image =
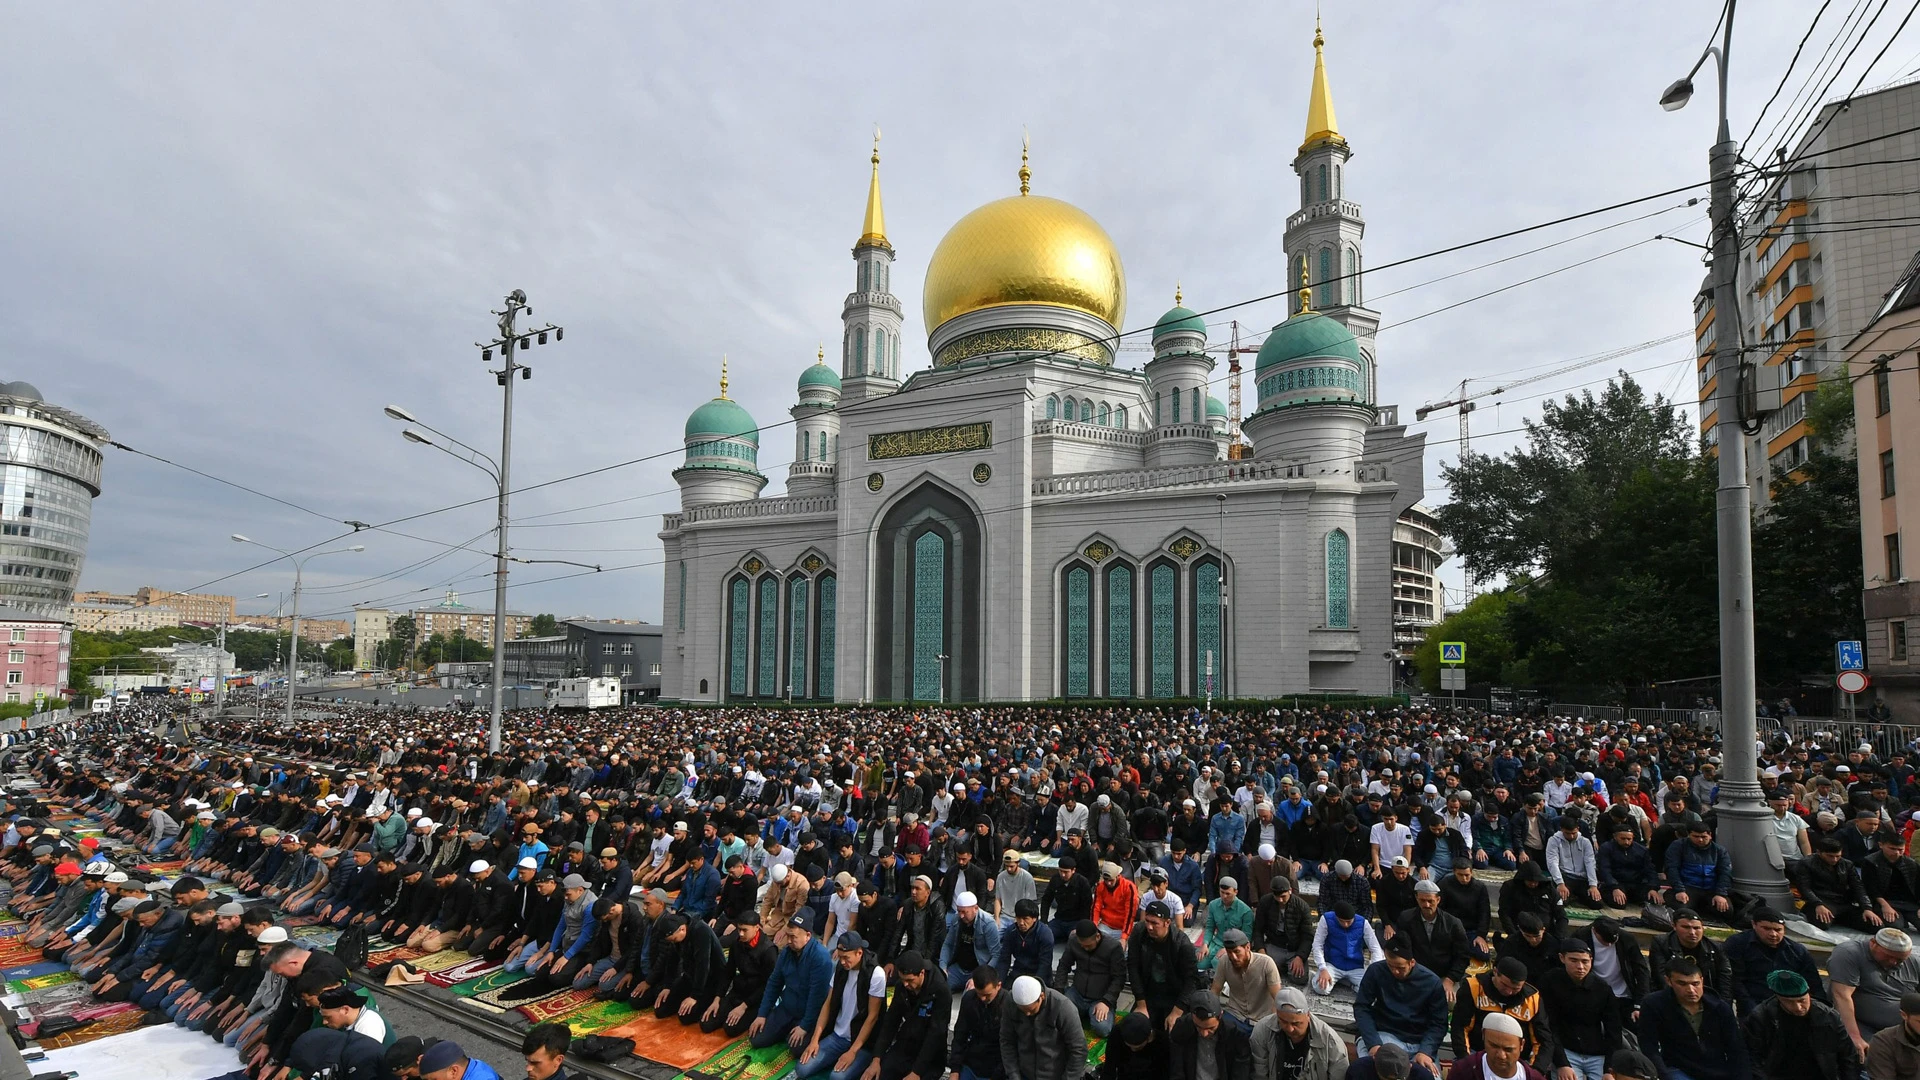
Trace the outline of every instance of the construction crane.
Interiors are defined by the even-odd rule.
[[[1554,378],[1595,364],[1614,360],[1661,345],[1692,337],[1690,330],[1593,355],[1470,395],[1467,389],[1470,380],[1461,380],[1454,399],[1425,405],[1416,410],[1416,419],[1423,421],[1432,413],[1450,408],[1458,410],[1460,433],[1460,455],[1463,460],[1470,452],[1469,441],[1470,433],[1469,416],[1476,408],[1477,399],[1499,396],[1513,389]]]
[[[1231,337],[1228,351],[1229,371],[1229,431],[1228,460],[1238,460],[1245,456],[1246,446],[1242,437],[1242,369],[1239,358],[1244,352],[1257,354],[1258,349],[1254,347],[1243,347],[1240,342],[1240,334],[1237,319],[1231,322]]]
[[[1422,406],[1416,410],[1416,421],[1424,421],[1431,413],[1449,408],[1457,409],[1460,435],[1460,456],[1463,461],[1470,451],[1469,447],[1470,433],[1470,415],[1477,407],[1477,403],[1467,394],[1468,380],[1462,379],[1454,399],[1437,403],[1430,403]],[[1491,393],[1501,392],[1496,390]]]

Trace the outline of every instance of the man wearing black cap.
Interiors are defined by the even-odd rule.
[[[1578,937],[1566,939],[1560,946],[1561,968],[1548,972],[1540,984],[1540,1000],[1555,1038],[1554,1068],[1541,1070],[1557,1077],[1561,1068],[1570,1069],[1579,1080],[1595,1080],[1604,1069],[1607,1054],[1623,1044],[1623,1022],[1632,1004],[1620,1001],[1606,983],[1592,974],[1592,946]]]
[[[1145,1012],[1164,1028],[1170,1029],[1183,1010],[1183,1003],[1200,984],[1194,945],[1185,932],[1173,932],[1169,908],[1159,900],[1148,903],[1143,920],[1135,927],[1127,947],[1127,963],[1131,986],[1136,997],[1135,1009]]]
[[[1876,837],[1876,850],[1859,865],[1874,908],[1884,923],[1910,929],[1920,928],[1920,864],[1904,853],[1904,845],[1899,833],[1884,829]]]
[[[1553,1064],[1555,1049],[1550,1026],[1544,1013],[1540,990],[1529,981],[1527,964],[1515,957],[1500,957],[1492,971],[1469,975],[1461,982],[1453,1003],[1452,1022],[1452,1044],[1456,1059],[1484,1048],[1479,1033],[1486,1016],[1498,1013],[1512,1017],[1522,1030],[1522,1060],[1544,1070]]]
[[[730,1038],[740,1036],[751,1022],[777,958],[777,950],[770,936],[762,932],[757,911],[742,912],[727,940],[728,950],[725,990],[701,1017],[701,1030],[710,1033],[724,1028]]]
[[[1209,989],[1192,992],[1186,1000],[1184,1011],[1169,1031],[1170,1074],[1174,1080],[1252,1080],[1252,1056],[1248,1029],[1226,1021],[1220,1001]]]
[[[1081,920],[1066,944],[1051,982],[1074,1005],[1085,1025],[1099,1037],[1106,1037],[1113,1029],[1120,994],[1128,980],[1128,957],[1120,941],[1108,937],[1090,920]],[[1014,977],[1032,972],[1016,972]]]
[[[666,913],[658,921],[662,946],[649,971],[649,986],[659,988],[650,1004],[657,1017],[677,1017],[685,1025],[695,1024],[720,995],[727,972],[727,959],[719,939],[704,921],[678,913]]]
[[[1077,861],[1071,856],[1063,856],[1040,901],[1040,918],[1047,922],[1056,942],[1064,941],[1076,924],[1082,920],[1092,918],[1093,892],[1091,879],[1080,873]]]
[[[1691,908],[1673,909],[1673,930],[1653,940],[1648,953],[1649,977],[1646,989],[1665,984],[1665,968],[1677,956],[1687,956],[1699,964],[1707,979],[1707,991],[1731,1003],[1735,1000],[1730,964],[1723,946],[1705,934],[1705,923]],[[1643,995],[1628,994],[1636,1001]]]
[[[831,1072],[832,1080],[855,1080],[874,1058],[875,1033],[886,1006],[887,979],[885,970],[874,960],[863,937],[851,932],[842,935],[834,950],[835,963],[833,981],[806,1046],[799,1053],[794,1073],[797,1080]]]
[[[1013,904],[1011,924],[1002,931],[997,966],[1005,983],[1022,975],[1032,975],[1045,980],[1049,978],[1053,960],[1054,939],[1049,925],[1039,920],[1039,906],[1036,898],[1022,898]]]
[[[874,1049],[875,1057],[860,1076],[860,1080],[902,1080],[906,1077],[938,1078],[948,1060],[947,1041],[950,1027],[952,995],[944,974],[913,950],[907,950],[895,958],[894,971],[898,987],[886,1008]]]
[[[1567,923],[1564,906],[1540,862],[1530,861],[1521,864],[1514,877],[1502,885],[1499,891],[1498,914],[1503,927],[1510,933],[1517,929],[1517,919],[1523,913],[1535,913],[1555,938],[1565,935]]]
[[[1105,1047],[1103,1059],[1098,1071],[1099,1080],[1166,1080],[1170,1070],[1167,1036],[1146,1016],[1131,1011],[1118,1025]],[[1308,1077],[1304,1080],[1322,1080],[1315,1077]],[[1344,1045],[1341,1052],[1344,1061]]]
[[[972,990],[961,996],[947,1060],[948,1080],[1001,1080],[1005,1070],[1000,1034],[1000,1021],[1004,1003],[1001,998],[1002,978],[1000,970],[983,964],[972,973]],[[1150,1080],[1164,1080],[1163,1076]]]
[[[327,1077],[331,1080],[381,1080],[387,1073],[382,1046],[378,1041],[355,1031],[323,1027],[306,1031],[293,1041],[287,1066],[304,1077]]]
[[[1829,1000],[1818,965],[1804,945],[1792,940],[1787,934],[1784,915],[1769,907],[1762,907],[1750,912],[1751,928],[1731,936],[1724,945],[1724,952],[1730,965],[1734,998],[1742,1015],[1748,1014],[1769,998],[1768,978],[1773,972],[1784,970],[1799,974],[1808,984],[1812,994],[1823,1003]]]
[[[1661,1080],[1660,1073],[1644,1054],[1634,1050],[1618,1050],[1609,1056],[1604,1080]]]
[[[371,999],[352,987],[343,984],[325,989],[317,995],[317,1007],[323,1025],[330,1028],[356,1031],[385,1045],[391,1043],[394,1037],[384,1019],[372,1005]]]
[[[420,1058],[418,1069],[421,1080],[500,1080],[499,1074],[483,1061],[469,1058],[457,1044],[443,1040],[425,1048]]]
[[[1805,908],[1812,921],[1821,926],[1834,924],[1869,933],[1879,928],[1883,920],[1873,908],[1860,871],[1854,863],[1843,858],[1841,841],[1832,836],[1824,836],[1814,842],[1814,854],[1792,866],[1792,882],[1805,903]]]
[[[1385,959],[1370,966],[1362,980],[1353,1007],[1358,1036],[1356,1043],[1363,1051],[1392,1044],[1406,1050],[1415,1062],[1432,1071],[1446,1032],[1447,1005],[1439,978],[1416,962],[1404,942],[1389,941]]]
[[[1863,1062],[1836,1009],[1812,999],[1808,982],[1796,973],[1780,970],[1767,979],[1772,996],[1744,1019],[1741,1026],[1760,1080],[1806,1080],[1817,1077],[1858,1077]]]

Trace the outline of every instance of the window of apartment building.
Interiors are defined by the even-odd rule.
[[[649,674],[653,676],[658,676],[662,674],[661,664],[656,662],[651,664],[649,668]]]
[[[603,643],[603,655],[612,655],[614,652],[614,644],[610,643]]]
[[[12,664],[25,664],[25,650],[21,649],[11,649],[8,654],[8,662]]]
[[[19,685],[24,683],[24,673],[20,670],[10,670],[7,674],[7,685]]]
[[[6,702],[10,704],[21,702],[21,693],[17,691],[11,691],[6,693]]]
[[[1908,652],[1907,623],[1903,620],[1896,620],[1888,622],[1889,646],[1889,659],[1896,662],[1905,662],[1909,659]]]
[[[21,628],[14,628],[10,630],[10,641],[15,643],[24,642],[26,639],[26,631]]]
[[[614,664],[602,664],[601,675],[604,677],[612,677],[614,673]]]
[[[1883,499],[1896,495],[1895,480],[1894,452],[1889,450],[1880,453],[1880,478]]]
[[[631,677],[633,673],[633,669],[631,664],[626,664],[621,666],[621,673],[622,677]]]
[[[623,643],[621,647],[621,651],[623,655],[632,655],[633,651],[633,645],[630,643]]]
[[[1873,387],[1876,416],[1887,415],[1890,410],[1890,378],[1888,360],[1883,357],[1875,363],[1873,370]]]
[[[1888,584],[1901,582],[1904,578],[1901,560],[1900,537],[1898,532],[1885,536],[1886,576]]]

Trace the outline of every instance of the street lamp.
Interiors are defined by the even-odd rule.
[[[1722,22],[1723,31],[1719,45],[1709,45],[1686,76],[1669,86],[1658,101],[1669,112],[1685,107],[1694,92],[1693,79],[1710,56],[1716,62],[1718,98],[1717,138],[1709,153],[1711,271],[1714,295],[1714,366],[1719,387],[1716,425],[1718,478],[1716,508],[1724,771],[1720,804],[1721,840],[1731,855],[1735,889],[1780,906],[1790,899],[1779,855],[1772,841],[1767,807],[1761,802],[1756,749],[1756,685],[1751,546],[1751,497],[1744,442],[1741,386],[1746,385],[1746,359],[1740,346],[1741,322],[1737,270],[1740,256],[1734,185],[1738,153],[1728,122],[1728,69],[1735,0],[1728,0]]]
[[[936,655],[940,666],[939,704],[944,706],[947,675],[947,662],[950,656],[944,652]]]
[[[497,493],[495,604],[493,629],[492,696],[489,736],[489,752],[500,751],[503,707],[502,690],[505,673],[505,643],[507,626],[508,522],[514,376],[530,380],[532,368],[517,361],[516,354],[530,349],[532,345],[564,340],[564,329],[550,323],[524,332],[517,329],[518,315],[532,315],[526,294],[517,288],[504,299],[502,310],[495,311],[499,336],[490,342],[476,342],[483,363],[493,363],[497,351],[503,368],[491,371],[503,392],[501,450],[497,460],[415,418],[409,410],[392,404],[382,410],[391,419],[418,427],[466,451],[466,455],[454,452],[410,427],[401,433],[410,442],[433,447],[486,472],[495,481]]]
[[[355,545],[299,555],[253,540],[242,534],[234,533],[230,538],[233,542],[257,546],[276,553],[295,564],[296,574],[293,591],[290,627],[290,645],[286,713],[286,722],[290,728],[294,721],[294,706],[298,667],[299,615],[299,599],[302,586],[304,565],[313,558],[338,553],[357,553],[365,550],[364,545]]]

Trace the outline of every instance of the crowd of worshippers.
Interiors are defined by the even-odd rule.
[[[1008,997],[1036,1017],[1058,996],[1111,1051],[1142,1026],[1204,1080],[1267,1060],[1276,1077],[1333,1075],[1308,1001],[1351,987],[1363,1067],[1433,1072],[1445,1050],[1491,1075],[1600,1076],[1616,1052],[1614,1076],[1730,1076],[1853,1075],[1873,1056],[1920,1064],[1920,1018],[1901,1010],[1920,970],[1901,925],[1915,918],[1911,770],[1904,755],[1784,744],[1768,748],[1764,778],[1778,844],[1813,918],[1878,932],[1835,953],[1831,989],[1778,912],[1734,909],[1727,852],[1715,839],[1718,762],[1707,734],[1472,714],[1067,712],[1063,710],[814,711],[798,726],[771,710],[513,716],[505,751],[485,753],[468,716],[342,711],[291,731],[227,726],[216,751],[100,737],[91,747],[102,768],[61,767],[48,780],[151,852],[184,854],[190,871],[274,898],[282,908],[424,947],[468,948],[535,976],[515,989],[528,997],[568,985],[802,1053],[801,1076],[889,1071],[878,1037],[843,1034],[889,986],[947,1010]],[[1613,916],[1572,931],[1568,904],[1665,912],[1674,928],[1644,952]],[[1479,868],[1511,869],[1495,914]],[[1722,944],[1705,935],[1706,919],[1752,925]],[[1034,854],[1052,866],[1042,887],[1027,864]],[[1006,1058],[998,1075],[1043,1080]],[[1835,875],[1858,894],[1820,888]],[[1315,878],[1315,904],[1295,884]]]

